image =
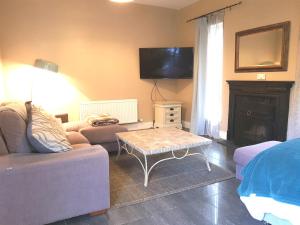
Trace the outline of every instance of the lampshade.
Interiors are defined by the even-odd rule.
[[[36,67],[47,70],[54,72],[58,72],[58,65],[52,62],[46,60],[40,59],[36,59],[34,65]]]

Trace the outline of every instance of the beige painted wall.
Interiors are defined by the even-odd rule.
[[[4,89],[3,74],[3,68],[2,51],[2,43],[3,29],[0,29],[0,87],[1,91],[0,92],[3,98]],[[3,27],[3,22],[0,18],[0,27]],[[0,14],[2,14],[2,12],[3,12],[1,7],[0,8]],[[1,2],[0,5],[1,6]]]
[[[139,79],[138,47],[185,46],[192,46],[194,42],[195,28],[195,22],[187,24],[186,20],[236,2],[235,0],[202,0],[191,6],[179,11],[135,4],[126,4],[118,5],[105,0],[91,0],[87,1],[79,0],[11,0],[1,1],[0,14],[0,44],[2,48],[2,60],[4,65],[6,88],[6,95],[11,98],[22,98],[26,99],[30,96],[28,92],[32,84],[33,76],[39,77],[40,83],[41,89],[50,92],[41,98],[58,112],[69,112],[72,120],[78,119],[78,105],[80,101],[133,98],[139,98],[139,117],[147,121],[152,121],[152,110],[150,98],[152,82]],[[257,77],[255,73],[248,73],[238,74],[234,73],[234,42],[235,32],[264,25],[291,20],[292,24],[289,72],[267,73],[267,80],[295,80],[297,38],[299,34],[300,16],[299,10],[300,2],[296,0],[244,0],[242,5],[226,12],[224,36],[224,66],[223,107],[222,130],[227,131],[228,99],[228,87],[225,81],[230,79],[241,80],[253,80]],[[193,84],[191,80],[181,80],[179,81],[159,81],[160,88],[166,98],[184,101],[183,119],[188,122],[190,118]],[[40,79],[43,75],[31,66],[36,58],[44,58],[58,63],[60,67],[60,74],[53,75],[55,82],[47,79]],[[52,75],[44,75],[48,78]]]
[[[1,79],[3,75],[2,68],[2,60],[1,47],[0,50],[0,75]]]
[[[45,103],[52,101],[60,101],[65,98],[64,102],[69,101],[68,109],[64,106],[53,111],[62,112],[68,110],[73,120],[78,118],[78,106],[80,101],[134,98],[139,98],[139,117],[147,121],[152,121],[152,109],[150,97],[153,81],[139,80],[139,73],[138,48],[143,47],[149,47],[174,46],[176,42],[176,22],[177,11],[163,8],[131,4],[118,4],[112,3],[107,0],[21,0],[11,0],[9,1],[1,1],[1,12],[0,19],[2,23],[1,30],[5,31],[1,38],[2,52],[7,86],[6,93],[10,98],[28,98],[28,91],[32,74],[39,73],[30,66],[36,58],[42,58],[58,63],[61,74],[55,76],[58,81],[62,76],[66,89],[62,86],[58,87],[55,82],[48,83],[47,78],[41,83],[44,87],[54,93],[45,95]],[[176,95],[176,81],[161,81],[159,85],[163,94],[167,99],[174,99]],[[20,88],[27,93],[17,92]]]
[[[2,57],[1,48],[1,44],[0,46],[0,101],[4,99],[4,79],[3,66]]]
[[[2,58],[1,49],[0,50],[0,99],[1,101],[4,97],[4,88],[3,73],[2,62]]]
[[[300,21],[300,0],[243,0],[243,4],[235,8],[230,11],[226,11],[224,26],[224,63],[223,108],[221,130],[226,132],[227,130],[229,92],[226,80],[256,80],[256,73],[234,73],[235,33],[239,31],[257,27],[290,20],[292,22],[289,59],[289,67],[288,72],[280,72],[266,73],[268,80],[295,80],[296,59]],[[193,45],[195,33],[195,22],[186,24],[186,20],[209,12],[237,2],[233,0],[200,0],[199,2],[180,11],[178,18],[178,27],[180,36],[178,45]],[[193,81],[184,80],[177,83],[177,99],[185,102],[183,118],[186,121],[190,121]]]

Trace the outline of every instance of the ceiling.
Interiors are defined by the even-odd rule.
[[[143,4],[148,5],[158,6],[163,7],[175,9],[180,9],[190,5],[198,1],[199,0],[134,0],[135,3]]]

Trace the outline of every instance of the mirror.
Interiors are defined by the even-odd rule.
[[[235,68],[235,72],[248,72],[283,71],[287,71],[288,67],[288,56],[289,44],[290,26],[290,22],[285,22],[283,23],[275,24],[243,31],[236,33],[236,47]]]

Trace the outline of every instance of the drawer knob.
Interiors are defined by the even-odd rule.
[[[171,119],[170,122],[174,122],[174,119]]]
[[[170,116],[174,116],[174,114],[170,114]]]
[[[170,108],[171,111],[174,111],[174,108]]]
[[[253,111],[248,110],[246,113],[246,114],[248,117],[251,116],[252,112]]]

